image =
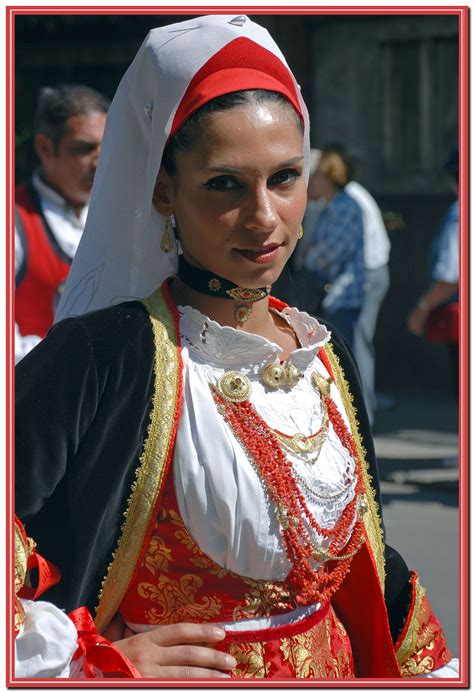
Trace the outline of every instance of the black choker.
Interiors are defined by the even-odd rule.
[[[178,276],[185,285],[200,293],[212,296],[234,300],[235,317],[238,323],[243,323],[250,317],[252,310],[252,304],[268,296],[271,290],[271,286],[259,289],[243,288],[217,275],[190,265],[181,253],[179,257],[179,263]]]

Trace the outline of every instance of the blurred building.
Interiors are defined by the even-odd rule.
[[[440,166],[458,137],[458,17],[453,9],[453,15],[300,15],[276,14],[250,15],[273,33],[300,83],[311,114],[312,146],[318,147],[330,141],[341,141],[360,158],[360,182],[372,192],[383,210],[396,212],[404,219],[405,229],[391,232],[392,249],[391,266],[392,286],[381,313],[377,337],[379,386],[390,389],[426,388],[449,392],[450,386],[446,350],[410,336],[405,327],[406,315],[428,281],[428,247],[453,196]],[[16,59],[17,176],[22,179],[34,165],[29,144],[32,133],[31,117],[40,85],[62,81],[84,82],[111,96],[149,28],[185,19],[192,15],[153,15],[18,15],[16,19]]]

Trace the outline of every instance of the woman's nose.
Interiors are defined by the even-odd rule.
[[[245,226],[250,229],[271,231],[278,225],[278,215],[275,208],[272,191],[267,188],[265,184],[257,187],[251,192],[248,204],[247,218]]]

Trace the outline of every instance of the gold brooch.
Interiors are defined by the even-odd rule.
[[[237,371],[229,371],[220,377],[218,383],[218,389],[221,394],[227,401],[234,402],[241,402],[246,400],[249,398],[251,391],[251,382],[247,376]]]
[[[273,364],[267,364],[261,371],[262,382],[268,387],[272,389],[287,387],[291,388],[299,382],[303,375],[299,369],[292,364],[287,365]]]

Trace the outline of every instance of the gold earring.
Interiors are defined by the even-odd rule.
[[[302,226],[301,224],[298,232],[297,239],[299,240],[303,237],[304,233],[304,231]]]
[[[170,224],[170,218],[166,216],[165,222],[165,226],[161,240],[160,244],[160,248],[162,252],[167,253],[167,254],[172,252],[174,248],[174,244],[172,235],[169,228]]]

